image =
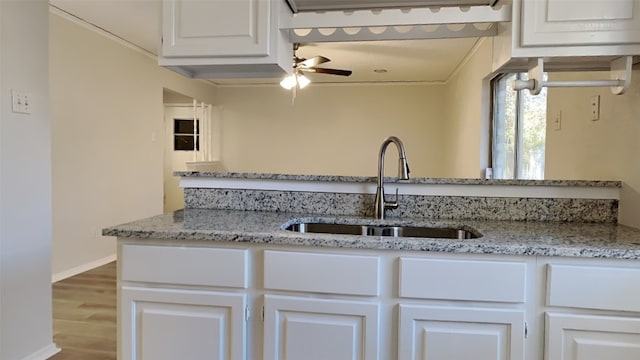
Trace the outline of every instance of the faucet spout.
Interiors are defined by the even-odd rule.
[[[410,171],[406,157],[404,145],[400,139],[394,136],[389,136],[383,143],[380,149],[378,161],[378,173],[376,194],[375,201],[375,219],[384,219],[386,209],[394,209],[398,207],[398,191],[396,188],[396,197],[394,201],[386,201],[384,193],[384,159],[387,147],[392,143],[395,144],[399,155],[398,170],[398,178],[402,180],[408,180]]]

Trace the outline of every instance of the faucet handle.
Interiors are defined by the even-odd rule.
[[[387,202],[389,201],[384,200],[384,205],[385,209],[394,209],[398,208],[398,188],[396,188],[395,198],[394,201]]]

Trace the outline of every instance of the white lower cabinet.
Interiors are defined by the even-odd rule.
[[[640,270],[637,260],[515,256],[475,254],[445,254],[386,250],[340,249],[262,244],[211,244],[119,239],[118,282],[118,360],[131,360],[481,360],[640,360],[640,289]]]
[[[245,360],[246,334],[245,317],[246,295],[239,293],[231,293],[196,290],[130,287],[125,286],[120,289],[120,334],[121,360],[174,360],[179,359],[200,360]]]
[[[640,359],[640,318],[608,316],[584,315],[546,313],[546,352],[545,359],[550,360],[636,360]]]
[[[269,295],[265,295],[264,304],[264,360],[377,360],[379,341],[379,307],[377,302],[373,302],[327,299],[322,299]]]
[[[409,360],[437,360],[460,359],[497,360],[523,360],[524,356],[526,283],[527,263],[520,261],[456,259],[447,258],[401,257],[399,261],[399,295],[402,299],[399,308],[398,359]],[[436,301],[447,301],[447,306],[437,305]],[[406,304],[410,300],[418,303]]]
[[[640,278],[640,270],[636,262],[620,260],[616,261],[593,260],[589,263],[567,259],[557,260],[551,258],[546,270],[548,282],[545,315],[545,360],[636,360],[640,359],[640,292],[638,285]]]
[[[524,331],[525,315],[524,311],[514,311],[494,309],[408,305],[400,304],[399,309],[398,358],[405,360],[437,360],[460,359],[489,360],[524,360]]]

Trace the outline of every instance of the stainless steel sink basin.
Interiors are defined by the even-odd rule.
[[[319,223],[301,223],[299,224],[292,224],[284,229],[287,230],[302,233],[319,233],[349,235],[379,236],[400,237],[436,238],[459,239],[471,239],[483,236],[478,233],[469,229],[448,227],[427,227],[405,226],[367,225],[341,224]]]

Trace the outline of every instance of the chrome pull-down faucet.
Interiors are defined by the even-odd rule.
[[[386,139],[381,146],[378,161],[378,170],[377,187],[375,199],[375,218],[382,220],[385,218],[385,209],[396,209],[398,206],[398,190],[396,187],[396,196],[394,201],[388,201],[385,199],[384,188],[384,160],[386,149],[390,143],[394,143],[397,148],[399,156],[398,171],[398,178],[402,180],[408,180],[410,170],[406,158],[405,148],[401,140],[395,136],[391,136]]]

